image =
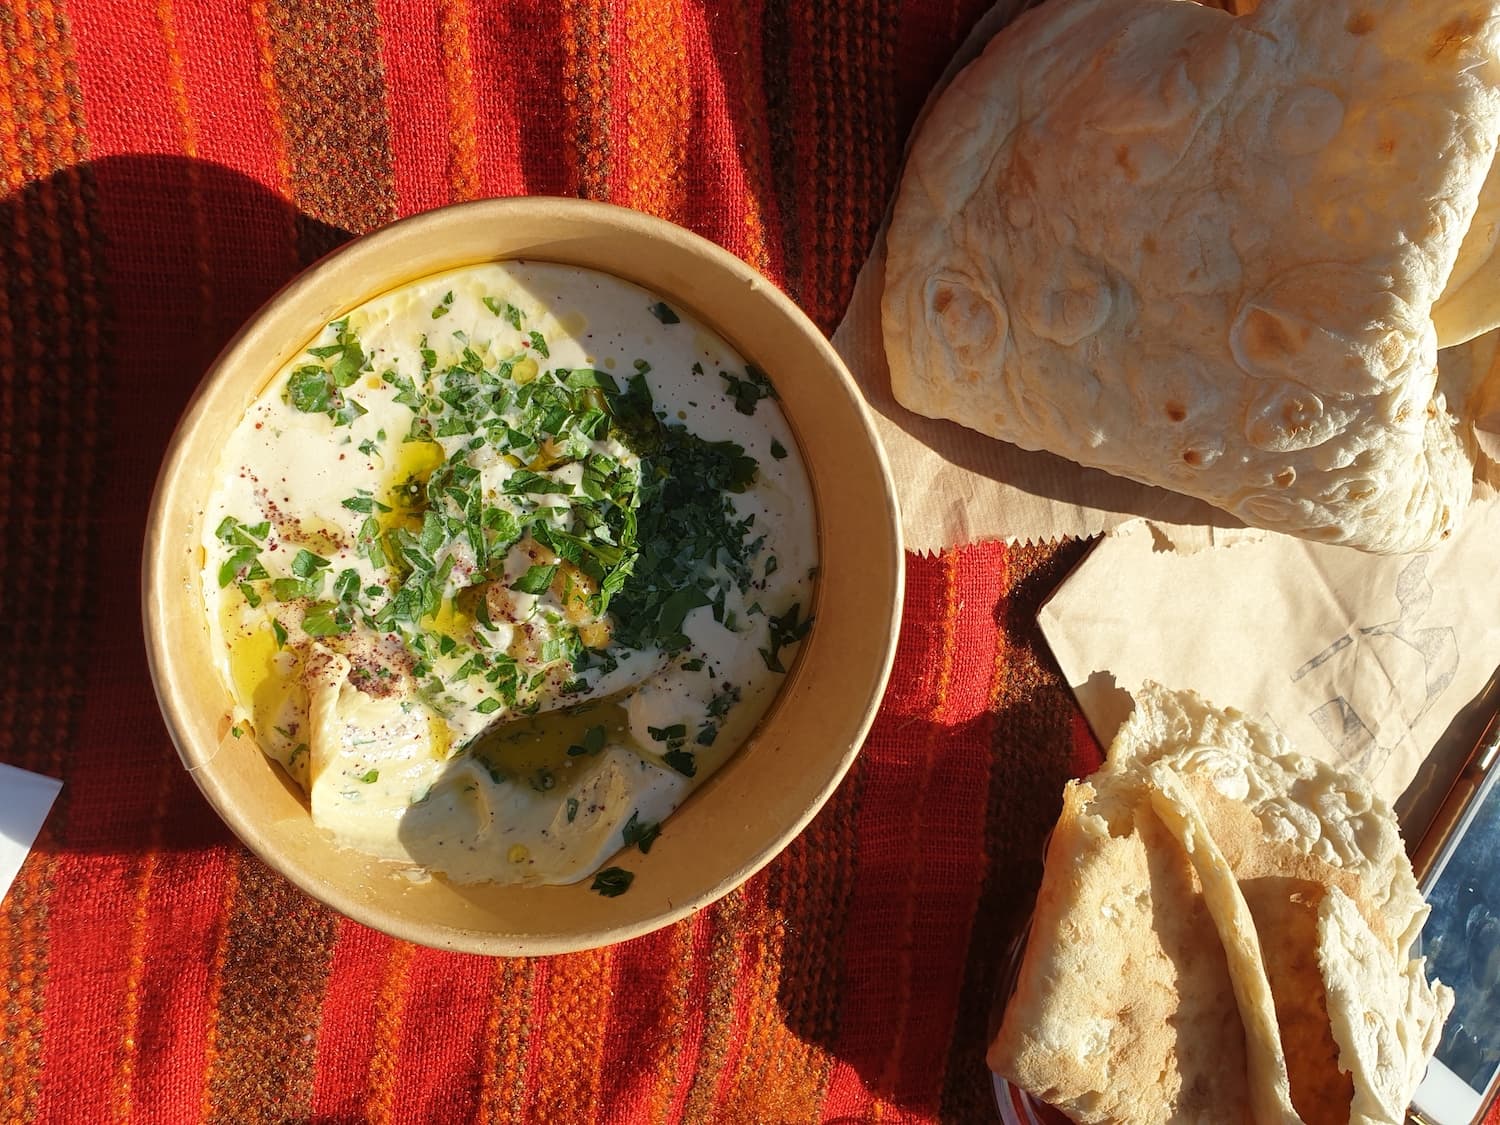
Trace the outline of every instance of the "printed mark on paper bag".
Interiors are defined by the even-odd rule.
[[[1310,720],[1341,759],[1368,775],[1381,767],[1397,744],[1410,737],[1411,729],[1451,684],[1460,665],[1457,636],[1451,625],[1425,623],[1433,598],[1433,589],[1426,575],[1427,557],[1418,555],[1397,574],[1394,593],[1400,611],[1397,618],[1344,633],[1290,674],[1291,681],[1327,684],[1328,700],[1309,712]],[[1390,721],[1382,726],[1377,716],[1387,712]],[[1412,656],[1420,661],[1419,674]]]

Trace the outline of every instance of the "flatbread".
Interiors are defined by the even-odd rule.
[[[1500,326],[1500,226],[1500,176],[1492,169],[1479,194],[1477,208],[1461,246],[1446,287],[1432,313],[1439,346],[1445,348],[1466,342]]]
[[[1159,762],[1150,768],[1152,807],[1189,858],[1202,889],[1203,898],[1224,951],[1230,980],[1244,1031],[1249,1103],[1255,1125],[1304,1125],[1291,1103],[1287,1061],[1282,1046],[1271,987],[1263,961],[1259,936],[1248,905],[1229,866],[1181,779],[1169,766]]]
[[[1249,1123],[1244,1031],[1211,916],[1195,891],[1192,869],[1142,795],[1129,812],[1135,831],[1114,833],[1099,816],[1086,813],[1097,794],[1090,784],[1073,782],[1065,790],[1063,812],[1049,842],[1044,879],[1033,916],[1031,936],[1001,1030],[987,1057],[990,1067],[1080,1122],[1159,1122]],[[1238,1114],[1222,1115],[1229,1106],[1243,1107]]]
[[[1442,1026],[1454,1004],[1454,993],[1444,986],[1428,987],[1421,960],[1410,960],[1378,938],[1349,897],[1334,888],[1325,897],[1319,911],[1319,962],[1327,984],[1328,1008],[1333,1034],[1340,1047],[1340,1066],[1353,1074],[1355,1091],[1350,1125],[1404,1125],[1405,1111],[1440,1040]]]
[[[882,323],[895,396],[912,411],[1212,502],[1252,525],[1386,553],[1428,548],[1452,531],[1471,495],[1472,465],[1453,410],[1437,387],[1436,337],[1431,317],[1475,211],[1500,131],[1500,0],[1435,0],[1419,5],[1371,5],[1365,0],[1270,0],[1245,17],[1175,0],[1051,0],[1005,28],[935,103],[912,147],[890,228]]]
[[[1409,953],[1426,913],[1391,810],[1361,779],[1293,753],[1278,733],[1233,710],[1147,684],[1098,773],[1067,788],[1013,996],[988,1056],[992,1069],[1082,1122],[1303,1121],[1311,1125],[1345,1125],[1359,1096],[1400,1113],[1401,1083],[1371,1081],[1372,1068],[1356,1068],[1329,1012],[1344,1004],[1345,978],[1326,968],[1324,903],[1334,893],[1358,915],[1360,932],[1384,952],[1351,992],[1407,998],[1374,1008],[1390,1034],[1381,1042],[1397,1053],[1382,1073],[1419,1074],[1436,1043],[1432,1014],[1443,990],[1429,987]]]

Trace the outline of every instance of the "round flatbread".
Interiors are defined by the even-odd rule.
[[[1271,0],[1244,17],[1177,0],[1052,0],[1009,25],[937,100],[913,145],[890,227],[882,323],[895,396],[912,411],[1212,502],[1253,525],[1385,553],[1429,548],[1452,531],[1471,495],[1473,469],[1454,409],[1439,390],[1433,313],[1468,229],[1500,135],[1500,28],[1494,0],[1372,6],[1360,0]]]

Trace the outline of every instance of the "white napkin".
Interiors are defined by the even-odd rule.
[[[0,901],[2,901],[18,873],[62,785],[60,781],[0,763]]]

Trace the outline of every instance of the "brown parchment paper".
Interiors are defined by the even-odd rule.
[[[1402,812],[1419,803],[1420,793],[1407,793],[1429,754],[1440,746],[1444,759],[1437,784],[1452,778],[1475,736],[1454,721],[1487,684],[1500,664],[1500,615],[1494,611],[1493,574],[1500,551],[1500,503],[1471,507],[1468,519],[1451,539],[1427,554],[1381,557],[1275,534],[1225,550],[1187,554],[1159,549],[1159,539],[1144,522],[1123,526],[1099,543],[1047,602],[1038,616],[1043,631],[1096,736],[1107,745],[1132,706],[1126,696],[1147,680],[1198,692],[1217,705],[1234,706],[1277,727],[1299,751],[1363,775]],[[1407,823],[1420,830],[1426,820],[1414,816]]]

